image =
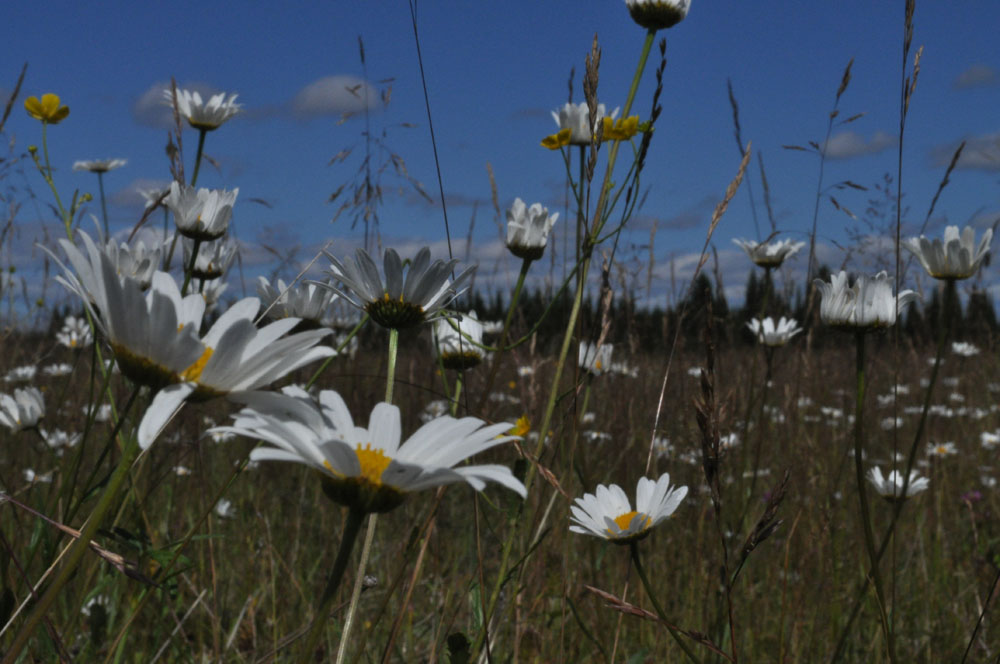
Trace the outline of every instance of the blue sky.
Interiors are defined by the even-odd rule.
[[[50,148],[61,190],[96,191],[95,176],[70,170],[74,160],[124,156],[129,165],[106,176],[112,229],[130,229],[143,211],[135,187],[169,182],[160,88],[173,76],[180,86],[238,93],[246,112],[210,135],[205,148],[221,168],[205,167],[198,185],[241,189],[233,220],[245,252],[246,274],[267,273],[271,256],[261,245],[294,252],[295,265],[304,265],[327,240],[335,254],[346,254],[361,242],[361,227],[352,230],[349,212],[331,224],[337,206],[326,201],[340,185],[354,181],[364,149],[364,117],[339,120],[358,100],[343,89],[366,78],[372,89],[371,127],[436,201],[438,189],[408,4],[401,2],[84,3],[53,1],[8,11],[5,39],[0,42],[0,89],[11,90],[23,61],[29,64],[21,98],[5,130],[17,154],[40,139],[40,126],[23,112],[23,97],[56,91],[71,108],[71,117],[50,131]],[[730,78],[740,105],[743,138],[763,153],[777,226],[784,234],[804,240],[812,222],[818,171],[817,156],[780,147],[821,140],[845,64],[854,57],[853,80],[840,102],[842,117],[864,112],[862,119],[833,131],[824,185],[847,179],[869,187],[896,173],[903,2],[695,2],[687,19],[669,32],[663,108],[643,182],[650,192],[618,256],[644,283],[650,228],[656,222],[654,296],[659,302],[669,289],[670,260],[681,283],[704,240],[708,219],[739,163],[725,81]],[[487,163],[494,171],[501,209],[518,197],[562,213],[558,228],[565,228],[564,171],[559,155],[539,147],[539,140],[556,129],[549,112],[566,102],[568,73],[575,67],[574,99],[580,101],[583,60],[596,31],[603,50],[598,97],[612,109],[624,100],[644,34],[619,0],[467,2],[417,2],[418,27],[456,257],[465,257],[470,222],[474,217],[472,259],[481,262],[480,274],[504,289],[518,268],[503,252],[491,202]],[[981,0],[961,4],[917,2],[913,51],[924,45],[920,75],[906,126],[903,183],[911,223],[920,224],[957,142],[970,142],[934,217],[934,234],[943,223],[991,225],[1000,215],[1000,51],[995,47],[1000,2]],[[436,256],[446,252],[441,207],[423,200],[389,168],[382,175],[381,233],[384,244],[411,253],[421,244],[433,244]],[[59,229],[43,205],[51,196],[26,160],[23,175],[12,175],[4,185],[17,187],[24,204],[14,220],[20,232],[1,260],[24,265],[32,242]],[[756,236],[745,184],[714,236],[728,290],[738,300],[750,265],[731,239]],[[855,222],[825,202],[820,208],[821,257],[837,267]],[[634,110],[648,115],[656,61],[651,59]],[[756,158],[750,173],[762,233],[769,233]],[[873,192],[837,192],[838,201],[861,216]],[[184,131],[187,168],[191,168],[197,134]],[[391,86],[391,102],[384,109],[374,93]],[[352,145],[355,150],[344,161],[329,166],[331,158]],[[359,61],[358,37],[364,41],[368,75]],[[388,153],[376,151],[372,166],[379,169]],[[23,198],[29,183],[40,204]],[[863,268],[865,260],[853,255],[850,265]],[[804,255],[792,267],[804,269]]]

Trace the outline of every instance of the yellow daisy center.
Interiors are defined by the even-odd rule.
[[[621,531],[628,531],[634,519],[639,518],[641,519],[641,527],[639,531],[644,530],[650,526],[651,519],[647,515],[634,511],[630,511],[615,518],[614,521]],[[608,532],[611,534],[615,534],[610,531]]]
[[[377,448],[373,449],[371,443],[367,443],[363,446],[359,443],[356,447],[356,453],[360,468],[360,474],[363,479],[376,486],[382,486],[381,478],[383,473],[390,463],[392,459],[384,454],[382,450]]]
[[[214,353],[214,349],[207,346],[201,356],[190,366],[182,372],[181,376],[184,380],[191,381],[198,381],[206,365]]]

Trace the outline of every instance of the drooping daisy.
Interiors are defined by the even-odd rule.
[[[878,494],[890,502],[910,497],[927,489],[929,484],[929,480],[919,476],[915,470],[910,472],[906,495],[902,495],[904,480],[902,473],[896,470],[892,470],[887,477],[883,477],[881,469],[877,466],[869,469],[868,479],[874,486]]]
[[[115,158],[114,159],[94,160],[79,160],[73,163],[73,171],[86,171],[94,173],[104,173],[122,167],[127,163],[127,159]]]
[[[643,477],[638,482],[636,490],[636,509],[632,511],[627,494],[617,485],[598,485],[595,494],[586,494],[581,498],[577,498],[571,508],[572,513],[570,530],[577,533],[597,536],[619,544],[626,544],[646,537],[655,526],[673,514],[688,492],[687,486],[671,487],[669,474],[665,473],[656,481]]]
[[[917,294],[909,290],[900,292],[898,298],[893,295],[891,282],[887,273],[883,271],[872,277],[865,275],[859,275],[852,286],[848,286],[848,277],[845,270],[831,276],[830,284],[818,278],[814,282],[822,296],[820,311],[821,318],[825,323],[836,326],[855,328],[874,328],[894,325],[898,314],[908,304],[917,298]]]
[[[22,389],[16,389],[13,397],[7,394],[0,393],[0,423],[15,432],[30,429],[37,426],[41,419],[45,414],[45,405],[43,396],[37,388],[30,387]]]
[[[475,266],[468,267],[451,282],[450,275],[458,261],[454,259],[446,262],[436,258],[432,264],[429,247],[424,247],[412,258],[404,279],[402,260],[394,249],[386,249],[383,261],[385,276],[384,284],[374,261],[364,249],[358,249],[354,259],[347,258],[342,262],[325,252],[331,263],[330,274],[342,287],[321,285],[333,289],[354,306],[364,311],[377,323],[385,328],[404,329],[437,317],[443,308],[468,288]]]
[[[548,210],[539,203],[535,203],[528,207],[520,198],[516,198],[513,204],[506,212],[507,224],[507,248],[517,257],[528,260],[537,260],[542,257],[550,233],[559,216],[559,213],[549,214]]]
[[[460,370],[469,369],[479,364],[485,358],[485,351],[482,347],[483,335],[483,327],[476,317],[476,313],[473,311],[468,314],[460,316],[439,318],[434,324],[433,333],[435,348],[443,366],[447,369]]]
[[[92,343],[93,339],[89,323],[83,317],[67,316],[61,329],[56,335],[57,341],[62,345],[71,349],[79,349],[87,347]]]
[[[802,331],[795,320],[781,317],[776,324],[773,318],[768,317],[762,320],[755,318],[748,322],[747,326],[756,337],[761,344],[770,347],[779,347],[783,346],[793,337]]]
[[[180,115],[186,119],[191,127],[204,131],[211,131],[216,129],[241,111],[241,105],[236,103],[237,94],[233,94],[227,99],[225,93],[219,93],[210,97],[207,102],[202,100],[201,95],[196,91],[177,89],[176,100],[177,110]],[[173,89],[164,89],[164,98],[169,105],[174,106],[174,98]]]
[[[225,234],[232,216],[232,210],[239,192],[238,188],[230,191],[183,186],[174,181],[170,187],[170,192],[163,200],[163,204],[173,213],[176,226],[179,233],[186,237],[206,241],[218,239]]]
[[[903,246],[918,258],[923,267],[931,277],[944,280],[959,280],[968,278],[975,274],[990,249],[993,230],[987,228],[977,246],[975,242],[975,229],[971,226],[967,226],[960,231],[958,226],[947,226],[944,233],[944,238],[931,240],[922,235],[918,238],[910,238],[902,242]]]
[[[384,512],[398,506],[409,493],[448,484],[464,482],[481,491],[487,482],[495,482],[525,496],[526,490],[505,465],[457,465],[473,455],[518,437],[504,434],[514,426],[508,422],[484,426],[484,421],[471,417],[456,419],[445,415],[427,422],[401,444],[400,410],[396,406],[383,402],[374,406],[367,428],[356,426],[342,398],[335,391],[321,391],[317,402],[301,389],[285,388],[281,394],[260,392],[246,393],[236,398],[248,406],[235,415],[233,425],[221,429],[266,442],[271,446],[257,448],[250,454],[253,460],[290,461],[311,466],[321,473],[326,494],[338,502],[364,512]]]
[[[626,0],[630,15],[637,24],[649,30],[658,30],[672,27],[685,18],[690,8],[690,0]]]
[[[784,260],[798,252],[806,244],[802,242],[797,242],[787,239],[763,243],[751,240],[735,239],[732,241],[742,248],[756,265],[766,268],[773,268],[780,267]]]
[[[314,328],[323,327],[334,328],[337,324],[337,315],[333,308],[338,295],[333,290],[311,283],[299,283],[288,285],[279,278],[274,286],[266,277],[260,276],[258,280],[257,293],[261,300],[265,316],[270,319],[277,320],[290,317],[299,318],[305,326]]]

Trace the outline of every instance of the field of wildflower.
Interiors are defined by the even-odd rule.
[[[690,3],[684,0],[626,0],[643,45],[629,94],[610,114],[597,95],[601,51],[596,37],[584,64],[584,99],[553,111],[558,128],[540,146],[562,156],[572,203],[563,214],[517,198],[506,212],[506,247],[521,267],[514,289],[490,304],[475,287],[476,266],[424,249],[406,256],[393,249],[321,252],[313,269],[290,280],[259,278],[256,297],[233,297],[224,281],[240,250],[229,229],[239,191],[197,187],[207,144],[242,114],[236,94],[202,95],[173,85],[162,92],[175,117],[168,189],[149,192],[146,214],[131,235],[109,232],[102,177],[124,160],[80,161],[73,168],[96,174],[101,217],[80,218],[90,195],[63,191],[52,163],[60,131],[72,131],[71,100],[15,86],[0,123],[22,111],[39,122],[25,159],[66,233],[39,247],[59,295],[37,305],[35,327],[5,321],[0,394],[0,656],[3,662],[1000,662],[1000,624],[995,618],[1000,569],[998,369],[992,304],[963,289],[989,259],[993,230],[948,226],[942,234],[905,236],[896,205],[891,273],[832,271],[817,261],[815,223],[806,242],[773,233],[763,240],[724,237],[723,216],[746,177],[753,146],[746,144],[713,213],[699,264],[682,300],[669,310],[637,311],[613,284],[608,263],[637,203],[641,173],[656,141],[666,59],[662,31],[682,28]],[[710,247],[721,240],[744,249],[749,280],[744,306],[731,310],[708,274]],[[577,229],[564,281],[541,293],[526,286],[557,223]],[[906,39],[903,121],[915,88],[920,56]],[[808,279],[782,291],[774,282],[789,261],[804,262]],[[906,269],[923,274],[923,297],[904,287]],[[171,224],[161,233],[139,228],[160,211]],[[636,98],[644,76],[657,81],[652,99]],[[198,136],[194,156],[179,150],[181,133]],[[836,96],[850,84],[850,64]]]

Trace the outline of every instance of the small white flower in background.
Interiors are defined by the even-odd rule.
[[[768,347],[782,347],[797,334],[803,331],[794,319],[780,318],[776,325],[774,318],[768,317],[762,320],[752,319],[746,325],[757,338],[758,342]]]
[[[9,383],[18,382],[30,382],[35,378],[37,371],[37,367],[34,365],[24,365],[11,370],[5,375],[4,380]]]
[[[522,365],[518,367],[517,372],[519,377],[526,377],[531,376],[535,374],[535,367],[530,365]]]
[[[632,367],[624,362],[615,362],[611,364],[609,371],[629,378],[638,378],[639,374],[639,370],[638,367]]]
[[[696,378],[701,378],[702,368],[696,366],[688,368],[687,373],[690,376]]]
[[[495,336],[501,334],[503,330],[503,321],[481,321],[483,326],[483,334]]]
[[[217,503],[214,510],[217,516],[221,518],[232,518],[236,515],[236,511],[229,499],[221,498]]]
[[[951,392],[948,396],[949,401],[953,402],[960,403],[965,401],[965,396],[960,393],[956,392]]]
[[[465,315],[453,314],[436,320],[433,329],[434,346],[443,367],[447,369],[458,370],[470,369],[478,365],[485,357],[485,351],[482,347],[483,337],[483,328],[476,316],[476,312],[472,311]]]
[[[95,595],[81,607],[81,612],[85,617],[90,617],[95,608],[100,608],[106,611],[110,603],[108,597],[104,595]]]
[[[43,396],[37,388],[30,387],[22,389],[16,389],[13,398],[9,395],[0,393],[0,423],[15,432],[35,427],[45,414],[45,405]]]
[[[216,129],[241,111],[241,105],[235,103],[238,94],[233,94],[227,99],[225,93],[219,93],[211,96],[206,103],[197,91],[191,91],[184,89],[177,89],[176,104],[178,113],[187,120],[191,127],[204,131],[211,131]],[[173,106],[174,102],[173,89],[164,89],[164,97],[167,104]]]
[[[656,30],[669,28],[677,24],[687,16],[690,6],[690,0],[626,0],[630,15],[637,24],[649,30]]]
[[[951,347],[953,353],[963,357],[972,357],[980,353],[980,349],[974,345],[968,342],[952,342]]]
[[[583,437],[590,443],[594,443],[610,441],[612,438],[611,434],[604,432],[593,430],[587,430],[582,432]]]
[[[584,101],[577,104],[567,102],[559,111],[552,111],[552,115],[560,130],[571,129],[569,144],[574,145],[589,146],[592,142],[592,137],[590,125],[588,102]],[[598,104],[597,112],[595,120],[595,127],[599,127],[605,117],[616,118],[619,109],[615,107],[610,116],[606,116],[606,109],[604,104]]]
[[[814,405],[814,401],[810,397],[806,396],[798,397],[796,404],[798,408],[806,408],[810,407]]]
[[[88,171],[94,173],[104,173],[125,166],[127,162],[127,159],[117,158],[112,159],[96,160],[79,160],[73,163],[73,171]]]
[[[44,374],[51,377],[57,377],[69,375],[73,372],[73,366],[67,363],[60,363],[56,364],[48,365],[42,368],[43,375]]]
[[[960,382],[960,377],[957,376],[945,377],[940,380],[943,386],[954,389],[957,388]]]
[[[926,453],[930,456],[944,457],[957,454],[958,452],[954,442],[935,443],[929,442],[926,448]]]
[[[430,249],[424,246],[410,262],[404,279],[404,265],[397,252],[390,248],[385,250],[383,258],[384,282],[371,256],[359,248],[354,259],[347,258],[342,262],[324,251],[331,262],[330,276],[342,286],[320,285],[333,289],[352,305],[366,312],[376,323],[385,328],[404,329],[438,317],[443,308],[467,289],[476,267],[468,267],[452,281],[450,276],[458,260],[444,261],[437,259],[431,262]]]
[[[450,411],[450,403],[446,400],[440,399],[438,400],[434,400],[428,403],[420,415],[420,420],[425,423],[445,415]]]
[[[238,188],[229,191],[221,189],[196,188],[181,185],[175,181],[170,185],[170,192],[162,202],[173,213],[176,227],[183,236],[204,241],[216,240],[226,234],[232,215],[232,210],[239,192]]]
[[[312,327],[335,327],[337,322],[336,313],[333,309],[337,294],[328,287],[322,287],[312,283],[295,283],[290,286],[280,279],[273,286],[266,277],[258,276],[257,294],[261,301],[265,317],[274,320],[291,317],[300,318],[305,325]]]
[[[236,242],[228,238],[224,238],[201,244],[199,249],[192,272],[193,278],[202,279],[207,281],[220,278],[226,274],[236,257],[238,250],[238,246]],[[193,240],[185,238],[183,244],[184,266],[190,265],[190,257],[194,244]]]
[[[205,281],[203,285],[199,284],[200,288],[200,293],[205,302],[205,309],[206,313],[211,312],[217,307],[221,300],[222,294],[228,289],[228,284],[222,278]]]
[[[582,341],[579,346],[578,359],[578,364],[581,369],[593,375],[600,375],[610,368],[613,349],[613,344],[603,344],[598,347],[596,345],[586,341]]]
[[[593,424],[596,420],[596,414],[592,411],[588,411],[581,416],[581,423],[586,424]]]
[[[228,431],[223,431],[215,430],[204,434],[214,443],[223,443],[231,441],[235,439],[236,435]]]
[[[980,477],[981,484],[986,488],[995,488],[998,484],[997,478],[988,475],[984,475]]]
[[[920,477],[916,471],[911,471],[905,497],[903,493],[904,477],[900,471],[892,470],[887,477],[883,477],[881,469],[877,466],[869,469],[868,479],[874,486],[877,493],[890,502],[910,497],[927,489],[929,484],[929,479]]]
[[[672,455],[674,448],[668,437],[662,436],[655,436],[652,445],[657,458],[663,458]]]
[[[736,239],[732,241],[742,248],[756,265],[766,268],[777,268],[789,257],[797,253],[806,244],[802,242],[794,242],[789,239],[763,243],[751,240]]]
[[[889,417],[883,419],[881,423],[881,428],[888,431],[893,429],[902,428],[905,424],[905,420],[901,417]]]
[[[67,348],[76,349],[87,347],[92,343],[93,339],[89,323],[83,317],[67,316],[61,329],[56,335],[57,341]]]
[[[188,468],[182,465],[178,465],[173,468],[173,471],[177,476],[182,477],[191,475],[192,471]]]
[[[30,484],[41,483],[52,483],[53,470],[43,474],[37,474],[32,468],[28,468],[23,471],[24,480]]]
[[[549,214],[548,210],[539,203],[534,203],[528,208],[520,198],[516,198],[512,205],[506,212],[507,224],[507,247],[516,257],[528,260],[537,260],[542,257],[551,230],[558,219],[559,213]]]
[[[980,434],[980,440],[982,447],[989,450],[994,449],[1000,442],[1000,430],[994,431],[985,431]]]
[[[163,187],[137,187],[136,191],[145,201],[144,207],[148,209],[162,202],[163,198],[170,193],[170,186]]]
[[[845,271],[831,276],[830,284],[818,278],[813,282],[821,293],[820,316],[824,323],[835,326],[864,329],[890,326],[894,324],[898,313],[902,311],[903,307],[917,298],[917,294],[910,290],[902,291],[897,298],[893,295],[891,282],[885,270],[872,277],[859,275],[852,286],[848,286],[848,277]]]
[[[968,278],[974,275],[989,252],[993,231],[987,228],[977,246],[975,242],[975,229],[971,226],[966,226],[960,232],[958,226],[946,226],[943,239],[931,240],[922,235],[918,238],[910,238],[903,241],[902,246],[916,256],[924,268],[931,277],[944,280],[959,280]]]
[[[506,466],[497,464],[469,465],[461,463],[471,456],[521,437],[506,435],[514,425],[508,421],[489,425],[475,417],[455,418],[443,416],[424,424],[404,442],[400,443],[402,434],[399,408],[384,402],[374,405],[367,428],[356,426],[341,396],[332,390],[321,391],[317,402],[301,390],[285,387],[282,393],[255,392],[238,395],[234,398],[247,406],[235,415],[233,426],[223,428],[240,435],[264,441],[270,445],[256,448],[251,453],[251,459],[261,461],[292,461],[310,466],[322,472],[325,493],[336,502],[364,512],[384,512],[398,506],[409,493],[448,484],[465,482],[477,490],[483,490],[488,482],[495,482],[525,497],[527,491]]]
[[[727,435],[721,435],[719,441],[720,449],[725,450],[731,449],[739,445],[740,441],[738,434],[736,432],[732,432]]]
[[[104,423],[110,421],[112,413],[110,404],[105,403],[96,409],[93,415],[95,422]],[[82,411],[85,416],[89,416],[91,411],[90,406],[83,406]]]
[[[630,543],[648,535],[655,526],[672,515],[688,492],[687,486],[671,487],[669,474],[665,473],[656,481],[643,477],[638,482],[636,490],[636,509],[632,510],[628,497],[618,485],[598,485],[594,494],[588,494],[576,499],[571,508],[572,513],[570,530],[576,533],[592,535],[620,544]]]
[[[152,242],[148,247],[144,240],[135,240],[131,243],[117,241],[113,238],[104,239],[99,233],[99,243],[102,251],[107,256],[119,277],[127,277],[137,281],[141,290],[146,291],[150,286],[152,281],[153,273],[159,269],[164,246],[160,241]]]
[[[50,448],[57,450],[61,454],[63,448],[75,447],[82,440],[82,434],[78,433],[68,433],[60,429],[49,431],[45,429],[40,429],[40,434]]]

